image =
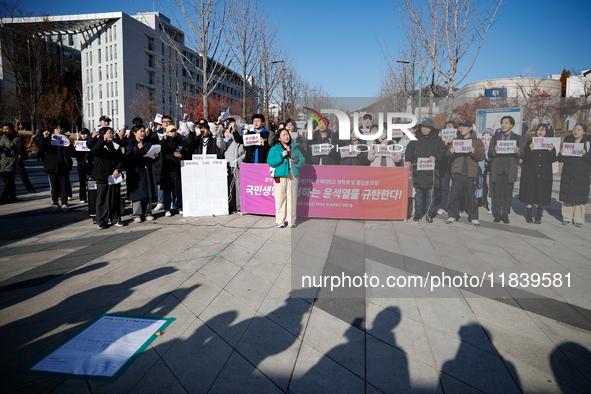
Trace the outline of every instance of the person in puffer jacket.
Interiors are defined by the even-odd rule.
[[[433,125],[432,119],[426,118],[419,126],[420,131],[415,134],[417,140],[410,141],[406,149],[405,155],[406,165],[413,166],[413,184],[416,192],[415,197],[415,214],[412,221],[416,222],[421,221],[424,214],[427,214],[426,221],[431,224],[435,215],[434,189],[439,188],[438,164],[446,153],[446,145],[438,134],[438,130]],[[418,165],[419,159],[430,159],[434,164],[434,170],[428,170],[420,169]]]

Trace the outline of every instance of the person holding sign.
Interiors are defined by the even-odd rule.
[[[340,165],[349,166],[365,166],[369,165],[367,146],[359,143],[359,139],[352,128],[350,135],[350,141],[343,140],[339,141],[341,145],[339,148],[340,154],[341,156]]]
[[[502,220],[506,225],[510,222],[508,216],[510,212],[513,195],[513,191],[514,185],[517,180],[519,162],[523,155],[523,151],[520,149],[523,145],[521,136],[512,132],[515,122],[514,118],[510,116],[505,116],[501,118],[501,133],[495,134],[491,140],[489,146],[488,155],[491,162],[491,171],[490,175],[492,186],[493,195],[492,204],[492,210],[495,224]],[[508,146],[513,145],[510,153],[506,153],[498,146],[503,144]]]
[[[120,145],[114,142],[115,134],[113,130],[109,127],[101,127],[98,140],[93,145],[92,150],[92,154],[95,159],[91,175],[96,181],[97,188],[96,211],[96,221],[98,229],[106,229],[110,220],[112,224],[119,227],[124,225],[121,221],[121,184],[119,180],[122,176],[121,173],[124,167],[124,156],[120,148]]]
[[[158,153],[154,154],[154,158],[145,156],[153,145],[146,137],[146,131],[144,125],[135,125],[132,129],[127,147],[125,151],[126,160],[125,165],[127,176],[127,181],[128,199],[132,201],[132,207],[133,211],[131,217],[137,223],[141,223],[144,217],[146,221],[153,221],[152,210],[152,200],[157,197],[156,178],[153,164],[159,157]]]
[[[533,139],[525,144],[520,183],[519,200],[526,205],[527,210],[526,223],[533,223],[533,204],[537,204],[537,209],[535,223],[540,225],[544,206],[551,205],[551,198],[553,182],[553,175],[552,164],[556,159],[556,149],[551,143],[548,149],[534,149]],[[553,131],[549,132],[546,124],[540,124],[536,131],[536,137],[554,137]]]
[[[276,222],[279,228],[284,228],[287,220],[289,227],[295,227],[297,215],[298,180],[300,173],[299,168],[303,166],[306,161],[300,151],[296,147],[297,144],[292,142],[290,133],[284,128],[281,132],[276,134],[276,138],[274,146],[270,149],[267,161],[271,168],[271,174],[274,178],[274,190],[276,210]]]
[[[439,215],[444,215],[448,213],[451,191],[450,184],[451,178],[449,158],[445,155],[439,164],[439,178],[440,186],[438,196],[440,203],[437,213]],[[445,125],[445,129],[440,131],[440,135],[445,143],[448,150],[454,138],[458,137],[456,121],[448,120]]]
[[[252,120],[254,127],[254,131],[248,131],[245,135],[256,134],[260,135],[260,145],[247,146],[245,145],[246,156],[244,162],[247,163],[263,163],[267,162],[267,157],[270,148],[268,143],[269,131],[264,127],[265,119],[262,114],[255,114],[252,116]],[[241,136],[239,143],[244,143]]]
[[[468,215],[468,220],[476,226],[479,226],[478,216],[478,209],[476,201],[476,182],[479,170],[479,162],[485,159],[486,155],[483,142],[478,138],[476,133],[473,129],[473,123],[467,119],[458,125],[461,137],[453,139],[451,146],[446,155],[450,160],[452,178],[450,203],[448,210],[449,217],[446,222],[448,224],[452,223],[459,219],[460,213],[460,199],[463,191],[466,196],[466,211]],[[469,146],[467,152],[462,148]]]
[[[0,199],[0,204],[7,203],[13,195],[16,200],[16,191],[15,178],[22,142],[12,123],[4,123],[0,136],[0,173],[5,186]]]
[[[379,138],[374,141],[367,155],[367,159],[371,162],[370,166],[377,167],[395,167],[402,164],[402,153],[399,147],[397,151],[393,140],[387,141],[387,134],[384,132]],[[377,132],[377,126],[372,126],[372,132]]]
[[[160,174],[160,178],[158,184],[163,193],[163,203],[166,217],[173,216],[171,211],[173,202],[173,198],[176,192],[176,207],[181,214],[182,212],[182,194],[181,171],[181,161],[183,157],[188,158],[189,154],[188,149],[182,139],[174,125],[169,125],[164,133],[164,138],[159,142],[162,148],[161,153],[162,162]]]
[[[410,141],[406,149],[406,153],[405,160],[408,167],[413,166],[413,184],[416,192],[415,197],[415,213],[413,219],[414,223],[422,220],[423,214],[427,213],[426,221],[431,224],[435,215],[434,190],[439,187],[438,165],[437,165],[446,153],[446,145],[438,134],[438,130],[433,125],[432,119],[426,118],[419,126],[420,132],[416,133],[417,140]],[[418,167],[418,158],[427,158],[435,164],[433,170],[423,170]]]
[[[323,125],[314,121],[315,130],[313,132],[312,142],[310,145],[310,153],[309,155],[311,164],[318,165],[338,165],[340,161],[340,154],[338,151],[338,139],[333,135],[332,131],[325,129]],[[315,154],[315,149],[314,145],[316,145],[316,149],[320,148],[321,154]],[[324,150],[317,145],[328,145],[328,149]]]
[[[65,140],[63,139],[59,141],[54,136],[62,137],[62,130],[60,125],[55,125],[50,128],[54,132],[45,131],[41,140],[39,149],[45,153],[44,167],[43,171],[48,174],[50,184],[53,207],[53,212],[58,212],[60,208],[58,204],[58,195],[61,200],[61,211],[65,212],[69,210],[68,203],[68,186],[69,174],[72,168],[73,164],[72,156],[76,154],[74,146],[69,139]]]
[[[88,178],[93,171],[93,165],[94,157],[90,149],[84,150],[88,138],[90,133],[88,129],[84,128],[79,132],[80,136],[78,140],[82,143],[79,151],[76,147],[77,170],[79,185],[79,195],[80,203],[82,204],[86,203],[87,197],[87,182]]]
[[[590,189],[591,163],[591,136],[585,134],[587,130],[586,124],[578,124],[574,127],[572,135],[565,137],[561,151],[557,158],[558,162],[563,162],[562,172],[560,182],[559,200],[563,203],[562,209],[563,225],[568,225],[574,222],[576,227],[581,227],[585,221],[585,204],[588,204]],[[567,152],[567,145],[572,145],[575,144],[582,144],[582,149],[577,152]]]

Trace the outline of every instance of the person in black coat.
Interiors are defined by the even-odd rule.
[[[537,204],[537,210],[535,223],[540,225],[544,206],[551,205],[551,199],[553,180],[552,164],[556,159],[556,149],[551,143],[550,150],[542,149],[533,150],[533,139],[525,144],[520,183],[519,200],[526,204],[527,212],[526,223],[533,223],[533,204]],[[546,124],[540,124],[536,131],[536,137],[554,137],[554,132],[548,133],[548,128]]]
[[[223,151],[225,147],[225,144],[222,136],[211,135],[210,128],[206,121],[199,125],[200,134],[198,135],[194,132],[190,132],[187,138],[187,143],[189,151],[193,154],[215,154],[218,159],[223,159]]]
[[[72,168],[73,164],[72,156],[76,154],[74,146],[68,139],[67,146],[50,145],[54,135],[48,131],[44,131],[43,137],[40,141],[40,146],[39,150],[45,154],[43,171],[48,174],[50,184],[53,207],[53,212],[58,212],[60,208],[58,204],[58,196],[62,201],[61,210],[65,212],[69,210],[68,203],[68,184],[69,174]],[[61,126],[55,125],[50,128],[57,136],[62,134]]]
[[[156,181],[153,162],[159,158],[158,152],[154,158],[145,156],[152,146],[152,143],[146,139],[146,131],[144,125],[135,125],[131,130],[129,141],[125,151],[125,166],[127,177],[127,183],[128,199],[132,201],[132,219],[137,223],[141,223],[143,219],[150,221],[154,220],[152,213],[152,200],[157,197]]]
[[[514,185],[517,181],[519,160],[523,157],[523,144],[521,136],[511,131],[515,125],[515,119],[511,116],[503,116],[501,119],[501,128],[502,132],[494,135],[489,145],[488,153],[488,157],[491,162],[490,178],[493,192],[492,207],[492,211],[495,223],[502,221],[506,224],[510,223],[508,216],[510,212],[512,203]],[[497,153],[499,148],[498,141],[516,141],[515,146],[512,153]]]
[[[559,200],[563,203],[562,212],[563,220],[562,225],[568,225],[574,222],[575,226],[581,227],[585,220],[585,204],[587,204],[589,199],[591,168],[591,137],[585,134],[587,130],[586,126],[582,124],[576,124],[573,130],[573,134],[566,137],[562,143],[583,143],[582,156],[563,156],[564,148],[562,148],[557,158],[558,162],[563,162],[562,175],[561,173]]]
[[[247,146],[244,147],[246,154],[244,162],[247,163],[267,163],[267,157],[270,147],[268,141],[270,134],[268,130],[263,125],[265,122],[265,117],[261,114],[253,114],[252,120],[255,130],[247,132],[246,134],[259,134],[261,138],[261,145]],[[236,142],[243,144],[242,138]]]
[[[77,170],[79,183],[79,195],[80,203],[82,204],[86,203],[87,199],[87,183],[88,177],[92,175],[94,158],[92,151],[76,151],[77,166]],[[86,141],[91,132],[88,129],[84,128],[80,132],[80,141]]]
[[[424,214],[427,213],[427,222],[431,223],[435,213],[434,189],[439,188],[439,173],[438,164],[446,153],[446,145],[438,134],[438,130],[434,128],[432,119],[426,118],[419,126],[420,131],[415,134],[418,140],[413,140],[408,143],[405,154],[406,166],[408,167],[413,166],[413,185],[416,191],[415,198],[415,214],[412,221],[418,222],[421,221]],[[419,170],[417,164],[419,158],[429,158],[435,162],[435,170]]]
[[[343,140],[338,143],[343,147],[347,147],[349,146],[357,152],[356,156],[352,157],[341,157],[340,161],[340,165],[347,166],[369,166],[370,164],[368,157],[369,146],[363,142],[361,142],[352,128],[350,135],[350,141]]]
[[[97,189],[96,208],[96,222],[99,229],[106,229],[110,220],[112,224],[119,227],[124,225],[121,221],[121,183],[108,184],[112,176],[112,183],[122,177],[121,173],[124,168],[124,157],[119,144],[114,142],[115,132],[109,127],[101,127],[98,138],[94,143],[90,153],[92,156],[93,163],[90,167],[92,168],[91,177],[96,180]]]
[[[309,145],[309,158],[312,165],[339,165],[340,161],[340,154],[338,150],[338,145],[339,141],[337,136],[336,138],[330,130],[326,130],[322,125],[317,125],[319,128],[313,132],[313,137],[311,142]],[[316,145],[318,144],[328,144],[333,146],[329,148],[329,153],[326,155],[319,155],[315,156],[312,154],[313,150],[312,145]]]
[[[181,171],[181,160],[189,154],[188,149],[181,137],[177,132],[175,126],[171,125],[167,127],[164,137],[160,142],[162,149],[161,153],[162,161],[162,165],[159,182],[160,188],[164,192],[163,199],[164,203],[165,216],[172,216],[171,210],[173,201],[173,195],[176,194],[176,208],[182,213],[182,194]]]

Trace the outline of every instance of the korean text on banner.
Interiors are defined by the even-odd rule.
[[[243,136],[244,147],[245,146],[255,146],[260,145],[260,140],[261,136],[258,134],[248,134]]]
[[[79,141],[75,141],[75,150],[78,151],[90,151],[90,150],[87,146],[87,141],[85,140],[81,140]]]
[[[498,149],[496,153],[499,154],[509,154],[514,153],[514,150],[516,146],[516,141],[514,140],[498,140],[497,143]]]
[[[69,138],[67,135],[57,134],[53,134],[51,138],[51,145],[56,146],[66,146],[69,142]]]
[[[456,153],[469,153],[471,148],[472,148],[472,140],[470,139],[465,139],[463,140],[454,140],[453,142],[453,146],[455,150]]]
[[[427,171],[425,170],[433,171],[435,168],[435,162],[433,161],[429,158],[418,158],[417,161],[417,170],[422,171]]]
[[[298,189],[297,215],[304,217],[399,220],[406,219],[408,199],[409,175],[409,167],[392,167],[320,166],[306,165],[301,167]],[[264,164],[253,164],[241,163],[240,168],[240,185],[242,212],[269,215],[275,215],[274,186],[273,178],[269,174],[269,166]]]
[[[564,143],[563,146],[563,150],[562,155],[565,156],[574,156],[579,157],[583,156],[582,150],[584,149],[584,144],[582,143]]]
[[[555,149],[556,149],[560,148],[561,138],[538,137],[534,137],[532,140],[532,149],[535,150],[550,150],[550,145],[552,144]]]
[[[457,137],[457,129],[442,129],[441,131],[442,135],[442,139],[445,141],[449,139],[452,139]]]

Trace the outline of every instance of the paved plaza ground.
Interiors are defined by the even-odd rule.
[[[287,393],[387,393],[410,392],[437,393],[591,393],[591,220],[581,228],[560,225],[560,203],[554,201],[539,225],[525,223],[523,205],[515,201],[510,225],[495,222],[481,207],[479,229],[465,220],[446,226],[445,218],[437,217],[432,224],[383,221],[340,220],[300,218],[295,229],[277,229],[273,217],[240,214],[203,218],[166,217],[159,211],[155,222],[133,223],[125,216],[126,227],[98,230],[86,216],[85,206],[74,200],[68,213],[52,214],[46,177],[33,159],[26,162],[38,194],[27,194],[17,177],[19,202],[0,206],[0,380],[3,393]],[[23,373],[23,369],[103,313],[177,318],[114,383],[46,377]],[[439,289],[399,288],[377,293],[363,288],[333,293],[323,288],[311,295],[292,285],[292,274],[308,267],[311,275],[375,272],[402,275],[494,275],[496,287]],[[499,275],[504,272],[570,274],[570,287],[529,288],[518,291],[500,288]],[[72,173],[73,193],[77,197],[77,177]]]

